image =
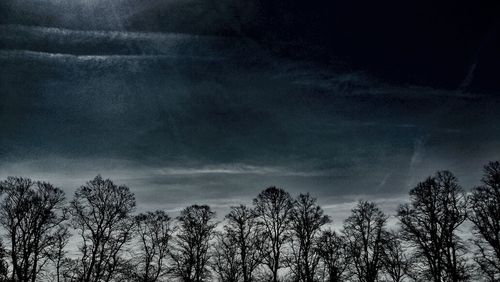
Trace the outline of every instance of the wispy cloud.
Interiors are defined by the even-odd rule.
[[[420,164],[422,161],[423,157],[425,153],[425,148],[426,138],[424,137],[420,137],[415,140],[414,143],[413,153],[412,154],[409,162],[408,171],[409,178],[408,179],[407,186],[410,186],[414,184],[415,180],[415,176],[417,168]]]
[[[388,180],[392,175],[392,172],[390,172],[386,174],[382,179],[377,187],[379,189],[380,189],[385,186]]]
[[[239,174],[262,175],[291,176],[300,176],[304,177],[323,176],[328,175],[329,171],[325,170],[307,171],[294,170],[289,168],[264,166],[257,166],[241,164],[232,164],[228,165],[207,166],[199,167],[168,167],[157,169],[158,174],[163,175],[177,176],[182,175],[193,175],[216,174],[226,174],[230,175]]]

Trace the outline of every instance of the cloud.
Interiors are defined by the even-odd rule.
[[[163,175],[175,176],[184,175],[193,175],[216,174],[229,175],[240,174],[259,175],[290,176],[311,177],[328,175],[328,171],[298,171],[281,167],[263,167],[241,164],[229,164],[231,165],[208,166],[197,168],[168,167],[158,169],[158,174]]]
[[[425,147],[425,140],[422,138],[420,138],[415,140],[414,152],[413,153],[410,160],[410,169],[412,169],[421,162],[423,155]]]
[[[495,119],[500,101],[495,98],[436,89],[403,86],[379,80],[360,72],[342,71],[309,63],[301,63],[273,56],[253,44],[225,38],[172,34],[80,31],[4,25],[1,40],[17,50],[2,50],[0,58],[1,109],[0,114],[0,176],[21,175],[52,181],[70,193],[98,173],[131,187],[141,204],[175,210],[186,204],[200,201],[213,203],[246,201],[266,187],[273,185],[284,187],[292,193],[309,192],[328,204],[346,201],[357,195],[397,197],[437,169],[453,169],[467,187],[477,181],[481,165],[499,156],[500,124],[489,122]],[[199,60],[195,58],[218,58],[222,56],[229,58],[223,61]]]
[[[392,172],[388,173],[383,177],[378,186],[378,190],[379,189],[385,186],[387,182],[392,175]]]

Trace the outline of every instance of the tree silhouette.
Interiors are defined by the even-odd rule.
[[[197,282],[206,281],[210,278],[209,263],[211,255],[209,251],[210,247],[210,242],[215,235],[214,230],[217,224],[214,222],[215,214],[208,205],[192,205],[182,210],[180,216],[176,217],[179,223],[179,229],[175,237],[175,244],[172,250],[171,255],[174,264],[170,272],[173,276],[185,282]]]
[[[253,209],[243,205],[231,207],[222,227],[218,230],[215,213],[208,205],[192,205],[182,210],[175,223],[165,211],[144,212],[134,216],[135,197],[126,186],[117,186],[110,180],[98,176],[77,189],[69,206],[65,206],[64,192],[51,184],[18,177],[9,177],[0,183],[0,230],[5,237],[7,246],[0,239],[0,282],[32,282],[36,281],[79,282],[111,282],[120,281],[159,282],[173,279],[186,282],[219,281],[234,282],[279,281],[328,282],[349,281],[371,282],[380,281],[413,281],[454,282],[476,279],[495,282],[500,280],[500,162],[491,162],[485,166],[481,185],[474,188],[467,198],[453,173],[441,170],[409,191],[410,201],[399,206],[397,211],[400,227],[397,231],[386,229],[387,217],[373,202],[360,201],[346,220],[341,234],[323,227],[330,221],[315,199],[308,194],[299,194],[295,200],[283,189],[272,187],[263,190],[253,201]],[[67,249],[72,233],[78,234],[80,257],[71,256]],[[460,238],[461,226],[468,218],[472,225],[471,240],[465,241]]]
[[[67,262],[66,257],[66,253],[65,248],[67,245],[71,236],[70,232],[67,225],[60,225],[54,235],[54,251],[50,257],[51,262],[52,261],[54,265],[55,271],[54,275],[57,282],[64,281],[64,270],[66,262]]]
[[[142,213],[134,217],[135,224],[134,229],[140,250],[135,259],[138,262],[133,266],[136,271],[136,276],[139,281],[148,282],[155,282],[164,277],[167,273],[167,259],[170,251],[171,239],[174,230],[171,218],[163,211],[159,211]]]
[[[3,243],[0,239],[0,282],[4,282],[8,281],[8,272],[9,274],[8,264],[6,261],[7,256],[7,252],[4,247]]]
[[[321,207],[316,203],[316,199],[312,197],[308,194],[300,194],[293,203],[293,207],[290,213],[291,225],[290,223],[291,239],[291,253],[289,257],[289,262],[290,268],[297,281],[312,282],[317,280],[317,268],[319,263],[320,257],[315,248],[315,244],[323,226],[331,221],[329,217],[325,215]]]
[[[291,196],[282,189],[274,187],[269,187],[260,193],[253,201],[255,214],[258,216],[258,221],[263,233],[262,234],[265,240],[266,245],[264,248],[263,258],[265,265],[271,270],[271,280],[274,282],[278,282],[278,271],[282,266],[282,246],[288,241],[289,237],[288,231],[290,226],[290,214],[293,206]]]
[[[216,239],[214,247],[213,262],[213,269],[217,274],[219,278],[219,281],[230,282],[236,282],[240,281],[242,274],[241,268],[242,264],[240,260],[241,258],[238,254],[238,245],[233,236],[228,236],[227,232],[220,232],[216,234]]]
[[[407,277],[411,267],[411,261],[408,257],[404,248],[399,232],[391,231],[386,234],[384,252],[382,257],[384,269],[387,277],[393,282],[402,282]]]
[[[472,231],[475,236],[473,242],[477,249],[475,259],[481,270],[486,276],[489,281],[500,281],[500,162],[490,162],[490,163],[484,167],[484,174],[482,180],[482,185],[474,188],[469,199],[469,218],[472,222],[474,226]]]
[[[346,237],[349,251],[353,265],[353,274],[360,282],[374,282],[378,280],[380,271],[384,265],[382,259],[384,251],[384,246],[386,233],[385,228],[387,217],[374,203],[370,202],[360,201],[356,207],[352,210],[352,214],[344,221],[344,233]]]
[[[75,191],[74,199],[70,202],[71,206],[70,210],[72,217],[72,223],[82,240],[80,248],[81,255],[79,263],[80,274],[79,281],[87,282],[110,281],[113,279],[117,269],[123,257],[119,256],[125,244],[130,241],[132,235],[131,230],[133,226],[133,222],[130,215],[135,207],[135,200],[134,195],[130,192],[128,187],[115,185],[111,180],[98,176]]]
[[[456,233],[459,226],[466,220],[466,198],[454,175],[447,171],[440,171],[433,176],[420,183],[410,191],[410,197],[411,203],[401,205],[398,210],[398,217],[401,221],[402,233],[403,238],[410,243],[415,249],[413,256],[418,259],[421,270],[416,273],[418,277],[437,282],[446,281],[462,281],[467,277],[465,261],[462,255],[464,245]]]
[[[241,265],[241,269],[243,282],[251,282],[255,280],[255,272],[261,263],[262,262],[263,240],[261,237],[261,232],[258,227],[256,215],[251,209],[241,204],[240,206],[232,207],[228,215],[225,217],[227,221],[224,227],[226,234],[230,239],[238,247],[239,262]]]
[[[55,275],[52,276],[56,277],[56,279],[60,279],[60,281],[69,282],[77,282],[81,281],[81,277],[83,277],[82,272],[80,268],[82,264],[79,264],[79,260],[75,258],[65,257],[61,259],[59,267],[58,274],[57,273],[57,269]],[[53,281],[54,277],[50,280]]]
[[[21,282],[36,281],[38,276],[44,269],[55,246],[54,233],[62,222],[67,218],[63,208],[65,201],[64,194],[62,190],[46,182],[35,182],[27,178],[13,177],[8,177],[7,180],[0,183],[0,189],[2,200],[0,204],[0,224],[6,231],[11,246],[10,251],[10,258],[12,265],[12,280]]]
[[[316,252],[320,258],[321,265],[323,269],[322,273],[323,281],[336,282],[345,281],[345,274],[349,266],[351,259],[348,250],[346,239],[332,230],[324,230],[317,239],[316,248]]]

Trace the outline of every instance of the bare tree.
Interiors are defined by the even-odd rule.
[[[241,269],[243,282],[251,282],[255,280],[255,272],[261,263],[262,262],[261,253],[263,247],[263,243],[258,226],[255,213],[249,208],[243,205],[232,207],[230,213],[225,217],[227,221],[226,225],[224,227],[226,234],[230,239],[238,248],[239,262],[241,265]]]
[[[55,245],[54,234],[60,224],[67,218],[63,208],[65,202],[65,198],[62,190],[48,183],[42,182],[35,182],[27,178],[9,177],[6,180],[0,183],[0,188],[2,199],[0,206],[0,223],[6,231],[10,242],[10,257],[12,265],[12,280],[21,282],[36,281],[38,276],[43,270]]]
[[[242,264],[238,252],[238,245],[233,236],[229,236],[226,232],[221,232],[216,234],[216,241],[214,246],[213,263],[213,269],[218,276],[220,281],[227,282],[238,282],[242,276],[242,272],[241,268]]]
[[[314,248],[317,237],[320,233],[323,226],[330,222],[329,216],[325,215],[321,207],[316,203],[316,199],[312,197],[308,194],[300,194],[294,202],[290,215],[291,220],[290,225],[290,229],[292,234],[291,239],[291,253],[289,257],[289,265],[291,270],[297,281],[310,282],[316,281],[318,276],[317,269],[319,263],[320,257]]]
[[[54,235],[54,250],[49,257],[53,264],[55,272],[53,276],[55,276],[55,280],[58,282],[64,281],[64,272],[63,270],[65,266],[66,260],[66,253],[65,248],[67,245],[71,236],[67,224],[63,225],[60,225],[58,229]]]
[[[8,272],[9,274],[9,266],[6,260],[7,256],[8,256],[3,244],[3,243],[0,239],[0,282],[5,282],[9,281]]]
[[[410,191],[410,204],[401,205],[398,210],[398,217],[401,222],[403,238],[415,248],[414,256],[419,260],[422,270],[415,274],[422,279],[440,282],[444,280],[451,281],[464,281],[467,277],[465,260],[462,255],[464,247],[456,232],[459,227],[466,219],[466,198],[454,175],[447,171],[440,171],[433,177],[429,177]]]
[[[278,282],[278,271],[282,266],[282,249],[284,244],[288,241],[289,237],[288,230],[290,226],[290,214],[293,206],[291,196],[282,189],[274,187],[269,187],[260,193],[253,201],[255,214],[258,216],[259,223],[262,229],[266,245],[264,248],[263,259],[267,267],[270,269],[273,282]]]
[[[131,230],[133,226],[133,222],[130,215],[135,207],[135,200],[134,196],[126,186],[117,186],[110,180],[98,176],[91,180],[77,190],[71,203],[72,224],[82,239],[80,263],[81,276],[78,281],[88,282],[109,281],[113,279],[116,270],[122,260],[120,254],[124,247],[131,237]]]
[[[322,269],[321,273],[322,275],[323,281],[336,282],[345,281],[345,274],[350,263],[350,257],[347,244],[346,239],[332,230],[324,230],[316,241],[316,251],[320,258]]]
[[[214,220],[216,214],[206,205],[193,205],[182,210],[180,216],[176,218],[179,222],[179,229],[175,237],[175,244],[172,250],[171,255],[174,264],[170,272],[173,276],[180,279],[185,282],[196,282],[207,281],[210,277],[210,272],[208,268],[208,264],[210,259],[210,242],[214,236],[214,230],[217,224]]]
[[[476,250],[475,260],[478,264],[481,270],[489,281],[500,281],[500,162],[490,162],[490,163],[484,167],[484,174],[482,180],[482,185],[473,189],[471,196],[469,198],[469,218],[474,224],[472,232],[476,236],[473,240]]]
[[[391,231],[386,234],[384,251],[382,259],[385,272],[389,279],[389,281],[396,282],[403,282],[410,270],[411,264],[411,260],[408,256],[404,248],[399,232]]]
[[[158,210],[154,212],[141,213],[135,217],[135,226],[134,231],[138,238],[138,244],[140,247],[140,251],[137,258],[138,262],[134,268],[137,269],[137,276],[139,281],[148,282],[155,282],[164,277],[167,273],[167,260],[170,249],[171,240],[174,230],[170,216],[163,211]]]
[[[344,233],[346,237],[349,251],[353,265],[353,274],[360,282],[373,282],[378,280],[382,266],[383,268],[382,259],[384,248],[384,239],[386,235],[385,227],[387,218],[383,212],[377,207],[375,203],[370,202],[360,201],[356,207],[352,210],[352,214],[344,221]]]
[[[60,271],[59,271],[61,279],[61,281],[68,282],[80,282],[82,281],[83,273],[81,266],[80,260],[76,258],[65,257],[61,262],[60,267]]]

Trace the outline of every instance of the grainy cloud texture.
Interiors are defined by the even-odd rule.
[[[364,54],[373,54],[373,60],[356,57],[362,45],[371,40],[365,36],[350,42],[338,25],[328,34],[325,27],[334,23],[320,21],[312,37],[298,19],[289,26],[268,21],[274,10],[255,1],[149,1],[76,1],[8,0],[1,3],[0,47],[0,178],[15,175],[50,181],[70,193],[98,173],[130,187],[136,195],[140,209],[159,208],[174,211],[190,203],[208,203],[220,211],[239,203],[248,203],[262,189],[271,185],[281,186],[293,193],[310,192],[318,198],[327,212],[343,218],[357,198],[375,199],[392,212],[403,195],[419,181],[439,169],[453,170],[467,189],[479,182],[482,164],[500,158],[499,95],[489,82],[489,46],[499,38],[487,39],[491,25],[475,23],[474,28],[487,31],[456,51],[468,54],[473,62],[473,70],[461,54],[462,68],[434,58],[438,55],[421,48],[422,66],[407,54],[387,54],[387,64],[379,61],[383,45],[365,45]],[[379,37],[391,48],[396,39],[389,39],[392,29]],[[360,36],[369,32],[353,24],[345,26]],[[451,69],[441,79],[433,74],[436,70]],[[304,22],[316,8],[304,12]],[[427,27],[423,26],[412,38],[420,36]],[[466,89],[458,87],[467,76]],[[446,47],[442,38],[436,48]],[[297,11],[289,6],[287,11],[292,15]],[[345,55],[350,44],[357,46]]]

